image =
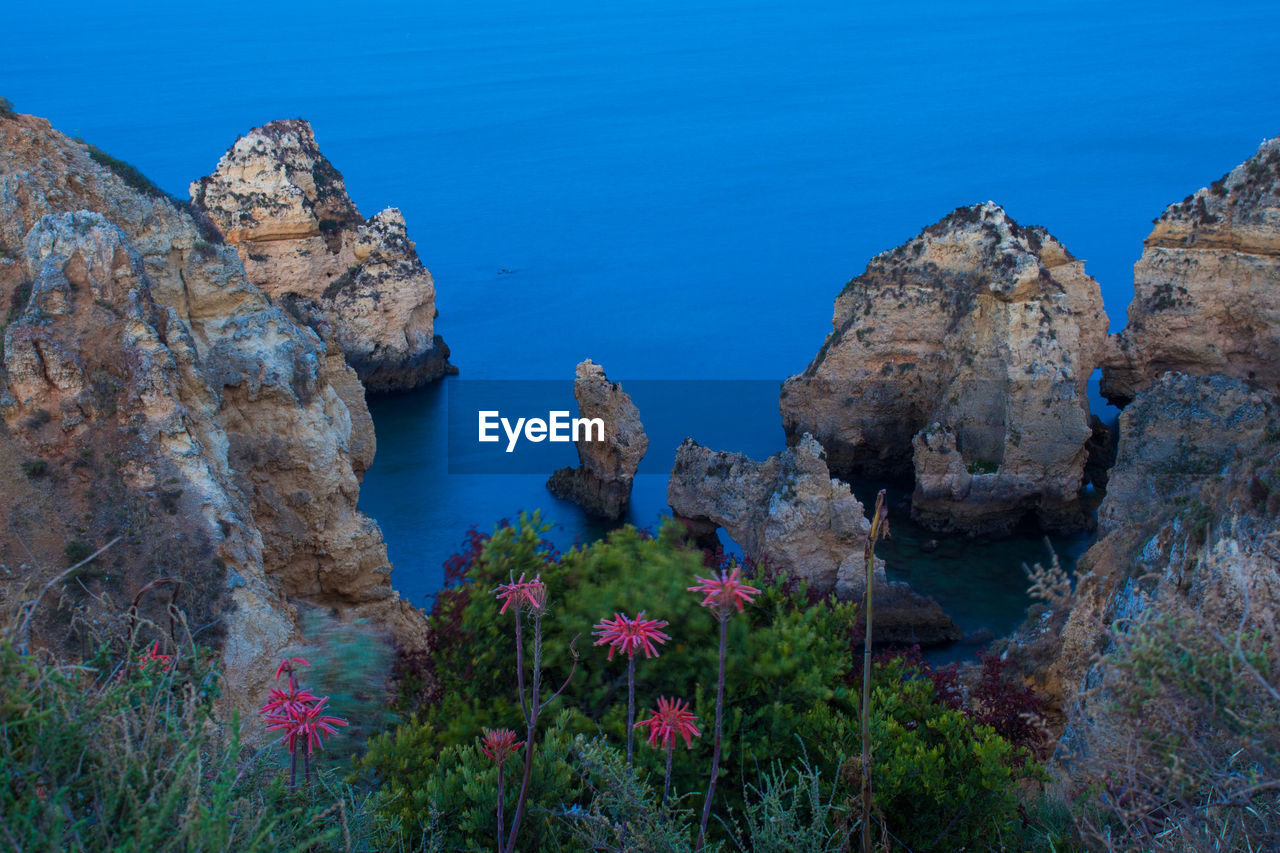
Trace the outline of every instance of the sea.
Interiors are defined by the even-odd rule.
[[[398,590],[427,606],[465,532],[539,509],[561,548],[599,538],[609,529],[546,492],[544,474],[450,473],[446,415],[451,383],[473,380],[568,380],[583,357],[603,364],[612,380],[780,380],[805,368],[829,331],[834,296],[875,254],[898,245],[960,205],[994,199],[1021,223],[1046,225],[1100,281],[1113,331],[1122,328],[1143,239],[1160,210],[1227,172],[1280,130],[1280,3],[1268,2],[855,2],[851,0],[522,0],[177,4],[66,2],[8,4],[1,23],[0,96],[132,164],[179,198],[244,131],[275,118],[305,117],[364,215],[398,206],[438,287],[438,325],[462,374],[421,391],[370,398],[379,447],[360,502],[384,529]],[[1045,540],[1034,531],[997,543],[930,535],[910,526],[900,484],[890,484],[896,535],[886,550],[891,574],[936,597],[974,641],[1013,628],[1027,603],[1022,563],[1048,559],[1050,547],[1069,565],[1090,544],[1087,536]],[[740,411],[690,416],[687,435],[713,435],[723,418],[736,418],[758,456],[785,446],[775,398]],[[627,522],[650,528],[667,512],[664,474],[640,474]],[[670,460],[675,446],[653,444],[650,457]],[[881,484],[854,484],[864,503]],[[1094,392],[1095,411],[1115,418]]]

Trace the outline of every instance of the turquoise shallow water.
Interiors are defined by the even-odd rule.
[[[806,366],[829,328],[833,297],[873,254],[895,246],[958,205],[994,198],[1021,222],[1047,225],[1102,283],[1113,329],[1122,325],[1135,261],[1154,215],[1252,154],[1261,138],[1280,133],[1280,6],[1272,2],[1042,2],[1037,4],[743,0],[724,2],[576,0],[371,3],[15,4],[5,12],[0,95],[125,159],[180,196],[245,129],[275,118],[306,116],[363,212],[398,205],[439,288],[440,329],[468,378],[570,378],[575,362],[589,355],[621,379],[779,379]],[[441,389],[372,401],[380,447],[361,499],[385,530],[399,586],[419,601],[439,583],[439,566],[472,523],[487,526],[524,508],[545,507],[565,543],[601,530],[545,493],[540,476],[450,476],[444,464]],[[1008,622],[1020,605],[1022,545],[985,550],[959,542],[927,557],[903,551],[913,584],[941,598],[968,629]],[[638,482],[632,518],[646,526],[665,508],[663,477],[648,474]],[[776,412],[760,411],[758,429],[782,442]]]

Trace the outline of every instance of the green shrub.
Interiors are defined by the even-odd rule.
[[[1037,771],[1034,766],[1018,771],[1026,756],[988,726],[978,724],[962,711],[939,703],[933,683],[899,660],[881,665],[873,692],[872,738],[873,750],[873,799],[890,833],[910,850],[984,849],[993,833],[1018,821],[1017,773]],[[856,759],[848,765],[851,786],[857,791],[861,777]],[[852,733],[837,729],[842,740],[852,745]]]
[[[70,540],[64,548],[64,553],[67,560],[68,566],[73,566],[83,561],[92,555],[95,549],[83,542],[78,540]]]
[[[748,785],[745,793],[746,805],[741,823],[745,823],[745,829],[734,823],[732,837],[734,844],[740,851],[758,853],[835,853],[845,849],[852,834],[852,825],[840,815],[846,808],[837,803],[834,790],[822,783],[821,773],[802,760],[796,768],[786,768],[778,763],[760,773],[758,782]]]
[[[381,812],[398,825],[407,828],[406,837],[412,847],[426,839],[413,830],[429,813],[438,815],[439,839],[445,849],[484,849],[494,846],[497,835],[496,812],[498,768],[482,754],[475,739],[436,750],[430,744],[425,727],[404,725],[376,748],[378,765],[386,776],[378,798]],[[528,815],[522,826],[519,850],[575,849],[571,828],[558,818],[556,813],[587,803],[586,785],[570,763],[572,715],[564,711],[542,732],[532,767]],[[524,749],[504,764],[504,825],[509,829],[523,772]]]
[[[697,819],[692,810],[682,807],[680,797],[671,797],[659,808],[659,798],[652,785],[627,766],[622,751],[609,746],[602,737],[588,738],[579,734],[574,742],[571,759],[579,774],[586,782],[591,794],[587,807],[566,809],[561,815],[579,848],[587,850],[642,850],[651,853],[689,853],[693,848],[689,828]]]
[[[278,776],[266,777],[251,764],[239,742],[236,723],[220,728],[209,712],[217,681],[206,650],[189,649],[178,656],[175,672],[165,672],[166,664],[154,660],[146,670],[135,662],[114,664],[105,650],[81,666],[20,655],[11,643],[0,639],[0,822],[8,848],[34,853],[46,851],[174,851],[207,850],[264,851],[330,849],[343,832],[342,810],[323,789],[313,796],[287,794]],[[353,799],[345,815],[359,811]]]
[[[22,463],[22,468],[27,477],[33,479],[39,478],[45,474],[47,470],[47,461],[38,459],[26,461]]]
[[[549,592],[544,628],[544,683],[558,685],[569,672],[573,638],[582,657],[576,675],[559,702],[576,713],[573,731],[590,734],[602,731],[616,744],[624,744],[626,712],[625,660],[606,661],[605,649],[590,647],[592,626],[617,611],[668,620],[672,637],[658,659],[637,661],[637,717],[661,695],[689,699],[706,732],[713,717],[718,642],[717,621],[687,589],[698,574],[707,575],[702,553],[682,547],[677,526],[666,526],[658,538],[650,538],[629,527],[611,533],[608,539],[552,559],[536,518],[497,531],[467,575],[470,582],[443,595],[431,621],[438,644],[432,665],[439,698],[405,725],[422,731],[414,738],[418,747],[434,751],[474,742],[483,727],[524,730],[515,699],[513,617],[501,615],[490,591],[513,575],[541,573]],[[747,614],[730,621],[723,779],[729,792],[743,769],[779,760],[789,764],[801,756],[800,742],[819,742],[831,714],[852,712],[854,696],[847,683],[854,607],[825,602],[809,607],[803,590],[786,590],[781,582],[768,585]],[[705,788],[711,740],[703,737],[691,751],[676,750],[673,787],[686,792]],[[365,765],[384,779],[398,772],[393,750],[375,738]],[[636,764],[659,779],[663,772],[663,755],[639,743]],[[817,760],[833,773],[839,757],[823,754]]]
[[[127,162],[114,157],[82,139],[78,138],[74,140],[85,146],[90,157],[100,165],[108,169],[132,189],[151,198],[175,200],[142,173],[138,168]],[[183,202],[176,202],[178,206]]]
[[[0,118],[8,117],[14,115],[14,106],[11,100],[6,97],[0,97]]]
[[[617,612],[670,621],[670,639],[656,659],[637,658],[637,717],[661,695],[691,700],[704,736],[674,753],[673,791],[699,800],[707,785],[717,665],[718,622],[687,589],[698,575],[709,576],[702,553],[682,546],[680,526],[667,525],[655,539],[626,526],[602,541],[558,556],[542,538],[537,515],[478,541],[458,574],[463,582],[442,592],[431,618],[435,647],[423,683],[431,683],[427,701],[395,731],[373,739],[361,766],[380,780],[383,809],[407,828],[433,804],[449,825],[458,822],[478,838],[493,839],[492,788],[467,787],[457,776],[460,767],[495,786],[495,774],[479,761],[475,745],[483,727],[525,730],[515,698],[513,615],[500,616],[492,590],[513,577],[540,575],[548,590],[543,643],[544,685],[560,685],[572,666],[571,641],[582,655],[575,676],[550,712],[560,712],[554,744],[576,735],[603,736],[618,749],[625,745],[626,662],[589,645],[593,625]],[[763,591],[745,613],[730,620],[722,767],[715,812],[744,815],[748,805],[775,818],[789,808],[796,822],[813,819],[800,800],[782,800],[785,780],[794,772],[805,796],[830,803],[838,785],[841,807],[851,806],[859,786],[843,759],[858,752],[858,691],[851,688],[855,607],[825,600],[810,603],[805,589],[780,578],[753,580]],[[943,849],[989,837],[994,828],[1016,820],[1018,775],[1036,772],[1024,752],[940,699],[933,683],[906,661],[877,665],[874,714],[876,805],[891,833],[909,843]],[[551,814],[573,805],[603,815],[617,812],[568,783],[531,794],[530,807]],[[662,786],[664,754],[638,742],[635,771],[641,784]],[[833,825],[834,806],[804,828],[805,838],[832,838],[844,828]],[[558,744],[541,761],[566,754]],[[747,836],[763,830],[747,821]]]

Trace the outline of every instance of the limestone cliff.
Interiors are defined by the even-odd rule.
[[[1157,220],[1134,271],[1134,298],[1129,307],[1127,327],[1113,339],[1113,351],[1103,374],[1102,392],[1115,403],[1123,404],[1169,369],[1197,375],[1220,374],[1255,380],[1273,390],[1280,390],[1280,216],[1280,137],[1264,142],[1255,155],[1211,185],[1168,207]]]
[[[1078,502],[1090,435],[1086,383],[1105,349],[1107,325],[1099,288],[1076,258],[1042,228],[1020,226],[991,202],[959,209],[903,245],[876,257],[836,298],[832,332],[807,370],[785,381],[779,404],[789,442],[811,432],[826,449],[836,474],[915,475],[912,516],[933,529],[986,533],[1007,532],[1029,513],[1050,529],[1075,529],[1087,524]]]
[[[123,164],[64,136],[40,118],[17,116],[0,120],[0,302],[6,310],[0,387],[0,516],[0,563],[6,565],[0,595],[14,603],[55,570],[119,535],[122,539],[78,576],[58,585],[40,613],[46,642],[69,642],[89,624],[113,637],[127,605],[149,580],[172,575],[184,583],[178,601],[199,641],[221,647],[230,700],[248,706],[274,670],[271,661],[297,637],[295,605],[317,605],[366,616],[393,630],[406,646],[425,642],[425,620],[392,591],[384,542],[376,524],[356,508],[360,477],[373,455],[372,427],[357,380],[341,356],[272,302],[249,280],[235,251]],[[164,623],[163,605],[147,598],[142,613]]]
[[[1172,618],[1185,642],[1229,636],[1238,630],[1259,631],[1262,638],[1275,637],[1274,615],[1280,605],[1280,557],[1275,548],[1280,495],[1280,411],[1273,396],[1249,383],[1226,377],[1195,377],[1168,373],[1138,395],[1121,415],[1118,456],[1100,512],[1100,539],[1077,561],[1075,594],[1064,585],[1046,606],[1036,605],[1027,623],[1003,644],[1031,681],[1053,700],[1060,739],[1055,762],[1079,783],[1089,783],[1107,753],[1120,761],[1138,718],[1117,712],[1127,676],[1115,668],[1121,644],[1152,642],[1152,624]],[[1162,711],[1154,730],[1171,724]],[[1155,646],[1157,657],[1177,650]]]
[[[420,261],[399,210],[390,207],[364,220],[346,192],[342,176],[319,150],[309,123],[299,119],[271,122],[242,136],[224,155],[213,174],[191,184],[193,205],[208,216],[239,254],[251,282],[342,351],[369,391],[411,389],[455,370],[448,363],[448,348],[434,331],[435,291],[432,277]]]
[[[687,438],[678,449],[666,495],[676,518],[686,523],[695,534],[707,537],[721,527],[741,547],[745,556],[780,574],[806,582],[814,593],[858,600],[865,591],[865,548],[871,524],[847,483],[831,478],[821,446],[807,434],[794,446],[759,463],[738,453],[712,451]],[[883,560],[877,560],[875,575],[877,605],[876,626],[878,642],[936,644],[960,638],[958,629],[932,600],[912,594],[905,584],[886,582]]]
[[[1216,525],[1237,512],[1257,516],[1267,530],[1275,531],[1280,490],[1257,478],[1277,462],[1280,411],[1271,395],[1248,382],[1221,376],[1198,377],[1169,373],[1140,393],[1120,416],[1120,442],[1106,497],[1099,509],[1099,540],[1078,560],[1076,602],[1062,635],[1062,650],[1058,664],[1068,697],[1078,688],[1099,652],[1106,652],[1108,632],[1116,619],[1130,619],[1163,595],[1175,595],[1198,609],[1206,605],[1206,589],[1222,582],[1201,558],[1229,538]],[[1271,584],[1277,597],[1256,603],[1270,612],[1280,601],[1280,579],[1272,570]]]
[[[595,434],[584,432],[575,443],[580,462],[579,467],[556,470],[548,481],[548,489],[557,496],[574,501],[595,516],[616,520],[624,514],[629,504],[634,477],[649,444],[637,408],[619,383],[609,382],[603,368],[588,359],[576,365],[574,392],[582,419],[600,419],[604,425],[603,440],[595,440]]]

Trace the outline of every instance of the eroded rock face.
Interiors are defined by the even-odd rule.
[[[1098,511],[1100,540],[1079,559],[1077,601],[1063,634],[1062,672],[1069,683],[1078,682],[1116,618],[1133,616],[1165,587],[1187,596],[1197,586],[1195,557],[1207,545],[1209,520],[1229,514],[1229,506],[1213,494],[1230,491],[1233,478],[1248,484],[1259,459],[1280,451],[1277,441],[1280,412],[1271,394],[1250,383],[1223,376],[1198,377],[1169,373],[1141,393],[1121,413],[1117,462],[1111,472],[1108,491]]]
[[[3,595],[18,595],[20,585],[66,565],[72,554],[122,537],[77,580],[57,589],[63,604],[44,607],[38,632],[49,642],[69,641],[67,608],[112,632],[137,591],[158,576],[174,576],[184,583],[178,601],[200,641],[221,647],[229,701],[251,708],[274,671],[273,660],[297,638],[295,604],[315,604],[373,618],[410,647],[425,643],[425,619],[391,590],[385,547],[376,524],[356,509],[360,475],[373,456],[371,427],[357,379],[340,355],[268,299],[246,276],[234,249],[208,240],[193,218],[159,193],[135,190],[40,118],[19,116],[0,120],[0,295],[8,313],[0,388],[0,511],[12,521],[0,531],[0,561],[15,571]],[[144,599],[143,614],[165,624],[163,602]]]
[[[836,474],[915,475],[912,515],[932,529],[985,533],[1006,532],[1031,513],[1048,529],[1078,529],[1087,523],[1078,501],[1090,435],[1086,383],[1105,350],[1107,322],[1098,285],[1068,251],[1041,227],[1021,227],[991,202],[957,210],[904,245],[875,257],[836,299],[832,332],[807,370],[784,382],[780,405],[789,442],[811,432],[826,449]]]
[[[1280,390],[1280,220],[1280,137],[1263,143],[1257,154],[1211,185],[1166,208],[1145,241],[1144,250],[1134,270],[1135,294],[1128,310],[1128,326],[1113,339],[1113,351],[1104,370],[1102,391],[1110,400],[1122,405],[1168,370],[1198,375],[1219,374],[1254,380],[1273,390]]]
[[[587,440],[596,436],[592,433],[584,433],[575,444],[580,462],[579,467],[556,470],[548,481],[548,489],[556,496],[574,501],[593,515],[616,520],[624,514],[629,504],[634,477],[649,444],[637,408],[619,383],[609,382],[603,368],[588,359],[576,365],[574,392],[582,419],[600,419],[604,425],[604,441]]]
[[[712,451],[687,438],[678,450],[668,487],[668,501],[676,517],[688,524],[693,532],[707,537],[720,526],[742,547],[744,555],[776,572],[805,581],[814,593],[859,600],[865,592],[865,547],[871,527],[863,508],[846,483],[831,478],[821,445],[807,434],[794,446],[759,463],[739,453]],[[883,560],[877,559],[874,577],[876,585],[876,642],[940,643],[960,638],[959,630],[932,600],[911,593],[905,584],[886,582]]]
[[[1223,376],[1197,377],[1168,373],[1140,393],[1121,414],[1119,452],[1099,514],[1099,540],[1076,562],[1076,590],[1073,598],[1041,612],[1009,641],[1009,650],[1061,710],[1061,737],[1055,760],[1080,786],[1090,783],[1091,751],[1119,749],[1137,719],[1113,712],[1126,678],[1113,670],[1118,641],[1153,617],[1177,619],[1185,631],[1224,637],[1241,628],[1274,637],[1276,612],[1280,612],[1280,556],[1274,546],[1280,515],[1280,410],[1273,395],[1251,383]]]
[[[435,289],[431,275],[419,260],[400,211],[389,207],[365,221],[347,194],[341,175],[318,149],[311,126],[303,120],[273,121],[242,136],[222,158],[213,174],[191,184],[192,203],[213,222],[239,254],[250,280],[326,340],[335,342],[370,392],[414,388],[455,370],[448,363],[448,348],[434,331]]]

